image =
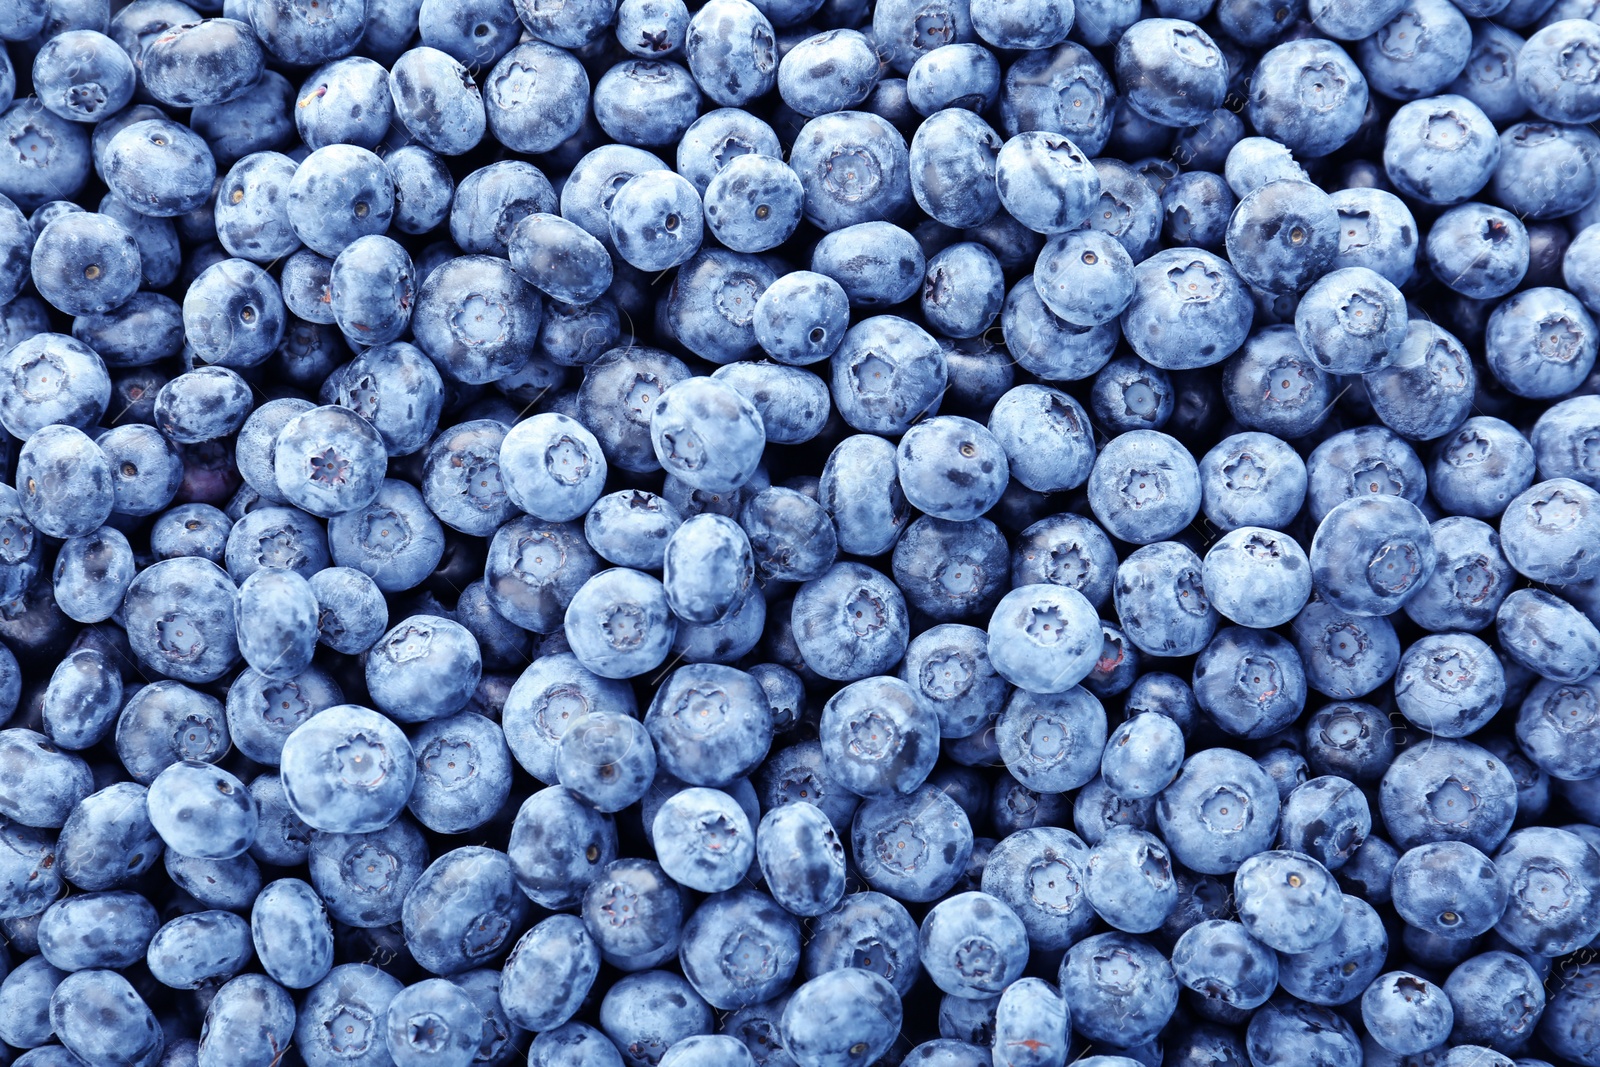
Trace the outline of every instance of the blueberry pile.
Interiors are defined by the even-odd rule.
[[[2,1067],[1600,1067],[1600,0],[702,0],[291,0],[0,0],[0,1030]]]

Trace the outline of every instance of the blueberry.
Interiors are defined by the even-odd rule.
[[[985,246],[976,242],[964,242],[947,247],[929,258],[922,285],[921,303],[924,316],[941,336],[965,340],[979,337],[986,332],[998,317],[1003,305],[1005,290],[1002,268],[996,256]]]
[[[124,886],[149,870],[160,857],[163,845],[150,823],[144,787],[132,782],[118,782],[85,797],[75,806],[62,827],[56,853],[62,876],[81,889],[90,892]]]
[[[728,1064],[732,1067],[755,1067],[756,1062],[752,1054],[739,1039],[725,1035],[695,1035],[678,1040],[661,1058],[660,1063],[668,1067],[710,1067],[714,1065]]]
[[[418,13],[423,43],[444,51],[463,63],[469,63],[480,69],[491,65],[515,45],[523,30],[511,0],[496,0],[496,2],[462,5],[426,2]]]
[[[1115,585],[1116,611],[1129,640],[1138,648],[1153,655],[1187,655],[1200,651],[1210,640],[1217,626],[1217,614],[1203,586],[1201,560],[1180,543],[1163,541],[1135,551],[1117,567]]]
[[[1199,462],[1202,489],[1202,508],[1210,522],[1229,531],[1252,525],[1282,530],[1299,510],[1306,493],[1305,462],[1281,440],[1267,433],[1252,431],[1229,436],[1218,442]]]
[[[999,92],[1001,80],[1000,64],[989,49],[975,43],[944,44],[918,58],[907,74],[907,95],[909,103],[920,115],[929,116],[941,110],[954,108],[980,112],[988,110],[995,102]]]
[[[679,139],[698,116],[700,90],[690,72],[677,63],[661,60],[630,59],[613,66],[596,82],[592,99],[595,119],[603,130],[617,141],[630,146],[671,145]],[[769,61],[769,70],[776,66]]]
[[[350,341],[364,345],[380,345],[394,340],[404,332],[408,324],[416,286],[414,270],[410,258],[399,245],[387,237],[368,235],[352,242],[336,256],[330,275],[329,288],[335,321]]]
[[[437,369],[416,346],[400,342],[369,348],[344,368],[335,401],[368,419],[378,431],[390,456],[412,455],[426,447],[435,436],[442,402],[443,384]],[[359,246],[365,238],[351,247]]]
[[[131,423],[107,431],[95,440],[112,467],[113,513],[141,517],[166,511],[182,484],[184,470],[181,455],[173,444],[150,425]]]
[[[289,1044],[292,1038],[296,1013],[294,1003],[288,991],[267,977],[251,974],[232,979],[222,986],[211,1001],[202,1024],[201,1041],[196,1050],[196,1064],[210,1067],[230,1062],[270,1064],[272,1049]],[[258,1041],[264,1046],[264,1050],[235,1061],[241,1048],[247,1048]],[[168,1044],[168,1056],[174,1055],[177,1043]]]
[[[1266,847],[1276,836],[1279,807],[1278,791],[1264,770],[1247,757],[1231,749],[1216,748],[1196,752],[1185,761],[1177,779],[1157,797],[1156,814],[1163,835],[1176,860],[1199,873],[1223,874],[1237,869],[1240,864]]]
[[[903,997],[909,993],[921,972],[918,928],[902,904],[881,893],[867,891],[848,894],[838,907],[815,919],[813,936],[806,946],[805,975],[811,978],[846,966],[873,971],[887,979]]]
[[[308,856],[310,879],[331,916],[343,923],[360,928],[380,927],[399,920],[404,897],[428,864],[428,849],[417,825],[402,816],[375,831],[344,834],[312,831]]]
[[[1067,1003],[1048,982],[1037,978],[1025,978],[1014,983],[1003,992],[996,1010],[995,1045],[1005,1050],[1006,1064],[1021,1067],[1052,1063],[1067,1049],[1070,1032]],[[962,1063],[960,1045],[952,1043],[948,1061],[953,1067]],[[941,1061],[930,1051],[920,1062],[930,1065]],[[906,1062],[918,1064],[917,1051],[913,1050]]]
[[[1347,144],[1359,132],[1368,103],[1368,85],[1361,71],[1342,48],[1325,40],[1308,39],[1280,44],[1265,54],[1251,75],[1249,113],[1253,127],[1305,158],[1323,157]]]
[[[667,961],[678,951],[685,903],[683,892],[654,862],[641,859],[625,859],[607,863],[592,875],[579,894],[584,922],[608,962],[633,972]]]
[[[299,250],[302,242],[289,221],[286,203],[286,193],[296,171],[295,161],[277,152],[262,152],[248,155],[236,163],[222,179],[214,211],[219,241],[230,254],[257,262],[268,263]]]
[[[1073,945],[1062,960],[1059,983],[1071,1011],[1075,1029],[1089,1039],[1122,1048],[1140,1044],[1159,1033],[1177,1007],[1178,987],[1171,964],[1152,946],[1136,936],[1115,932],[1095,935]]]
[[[834,29],[807,37],[784,54],[778,66],[776,84],[780,97],[794,111],[808,118],[839,111],[853,110],[866,101],[879,79],[879,61],[867,36],[853,29]]]
[[[1199,247],[1215,251],[1224,246],[1226,224],[1237,201],[1221,176],[1210,171],[1197,170],[1180,174],[1165,185],[1162,195],[1163,235],[1170,245]],[[1233,116],[1231,112],[1220,110],[1213,114]]]
[[[441,155],[456,156],[469,151],[482,140],[487,126],[484,102],[477,84],[465,67],[452,56],[434,47],[422,46],[407,51],[396,60],[389,73],[389,89],[393,101],[395,117],[420,144]]]
[[[1306,181],[1270,182],[1242,197],[1229,222],[1226,239],[1229,257],[1249,284],[1274,293],[1302,291],[1328,268],[1338,245],[1338,219],[1330,197]]]
[[[754,310],[764,290],[776,280],[777,274],[760,258],[716,248],[704,248],[681,267],[669,292],[663,311],[665,326],[678,343],[702,358],[719,365],[734,362],[752,353],[756,346],[754,327]]]
[[[1218,612],[1229,620],[1248,627],[1267,628],[1284,624],[1300,612],[1311,592],[1311,570],[1306,555],[1295,540],[1260,527],[1243,526],[1228,532],[1208,549],[1202,568],[1202,579]]]
[[[1285,746],[1272,747],[1256,758],[1256,762],[1267,774],[1274,784],[1281,801],[1286,801],[1293,791],[1305,783],[1308,778],[1308,764],[1304,757],[1292,748]]]
[[[73,538],[65,543],[58,554],[52,577],[55,600],[61,610],[76,621],[88,623],[103,622],[116,614],[135,573],[135,563],[132,550],[124,536],[111,527],[103,527],[93,533]]]
[[[1561,780],[1580,779],[1594,757],[1588,709],[1593,699],[1594,682],[1588,679],[1574,685],[1548,680],[1540,680],[1522,701],[1516,721],[1516,734],[1520,751],[1542,771]]]
[[[1397,111],[1387,130],[1383,158],[1386,173],[1398,191],[1429,204],[1452,205],[1470,199],[1490,180],[1499,161],[1501,149],[1492,124],[1477,105],[1464,97],[1445,95],[1408,103]],[[1417,25],[1410,11],[1402,12],[1379,37],[1409,18]],[[1418,9],[1434,7],[1430,0]],[[1427,30],[1421,30],[1426,45]]]
[[[133,60],[112,39],[94,30],[78,29],[52,36],[34,58],[35,91],[44,105],[61,117],[77,122],[93,123],[125,107],[132,99],[135,83]]]
[[[519,927],[527,914],[527,899],[518,888],[505,853],[480,846],[468,846],[448,852],[436,859],[406,893],[401,918],[409,949],[420,965],[435,974],[450,975],[488,962],[503,953],[512,931]]]
[[[1133,298],[1121,319],[1123,331],[1140,357],[1163,369],[1182,369],[1212,365],[1227,357],[1244,342],[1254,312],[1241,278],[1229,263],[1201,249],[1168,249],[1152,256],[1135,267]],[[1180,325],[1169,332],[1168,324],[1175,318]]]
[[[0,190],[22,211],[32,211],[48,201],[77,193],[83,186],[90,168],[90,142],[81,124],[70,122],[47,110],[36,97],[12,102],[0,116],[0,128],[8,139],[17,138],[17,149],[10,160],[0,166]],[[40,149],[46,149],[41,162],[36,162]],[[203,149],[204,143],[196,136],[193,141]]]
[[[607,678],[629,678],[652,670],[665,659],[677,626],[661,583],[645,573],[624,568],[613,568],[592,576],[572,594],[565,611],[565,633],[574,653],[587,669]],[[519,560],[540,549],[537,544],[522,548]],[[549,569],[549,564],[537,559],[534,566],[540,571]]]
[[[640,270],[661,271],[680,265],[693,256],[700,247],[704,218],[698,193],[686,179],[667,171],[649,171],[635,176],[616,191],[609,214],[612,245],[623,259]],[[764,248],[741,247],[738,241],[729,244],[740,251],[760,251]]]
[[[1473,416],[1441,442],[1429,471],[1429,483],[1434,495],[1454,515],[1488,519],[1500,515],[1518,494],[1529,487],[1534,478],[1538,445],[1529,445],[1529,440],[1503,421],[1489,416]],[[1545,468],[1554,477],[1569,477],[1577,473],[1552,464]],[[1542,419],[1534,428],[1533,441],[1541,442],[1540,427],[1556,425],[1556,421]]]
[[[1415,506],[1398,497],[1379,495],[1348,500],[1329,511],[1318,527],[1310,552],[1313,583],[1318,592],[1336,607],[1354,614],[1371,615],[1393,614],[1426,583],[1438,558],[1425,520]]]
[[[522,767],[543,782],[555,781],[555,754],[559,740],[573,720],[592,710],[619,709],[632,713],[635,709],[633,694],[624,684],[595,676],[582,667],[569,652],[539,657],[521,676],[508,695],[502,715],[502,723],[508,745]]]
[[[0,868],[0,909],[8,919],[40,915],[60,894],[63,888],[62,875],[55,870],[56,846],[47,832],[9,821],[0,828],[0,841],[4,841],[9,853]]]
[[[754,769],[765,756],[773,729],[760,686],[752,676],[732,668],[709,664],[696,664],[679,668],[671,673],[655,694],[644,717],[644,727],[655,747],[664,770],[693,785],[725,788]]]
[[[723,1011],[761,1005],[788,988],[800,960],[800,925],[766,895],[750,889],[734,889],[729,893],[716,894],[699,907],[683,929],[682,970],[706,1002]],[[835,944],[835,951],[877,953],[878,942],[865,940],[871,934],[862,930],[862,941],[855,945]],[[842,913],[842,908],[818,918],[818,927]],[[908,916],[903,919],[915,945],[915,929]],[[880,955],[873,965],[890,969],[891,963]],[[898,961],[913,969],[914,952]],[[876,894],[857,894],[847,898],[858,902]],[[818,946],[825,934],[818,933],[811,944]]]
[[[1490,370],[1506,389],[1520,396],[1551,398],[1564,394],[1593,366],[1596,343],[1595,325],[1585,309],[1565,290],[1543,287],[1525,290],[1505,300],[1491,313],[1485,338],[1485,351]]]
[[[157,101],[176,109],[223,103],[240,98],[259,80],[263,71],[264,52],[251,24],[227,18],[207,18],[180,23],[151,38],[139,54],[140,83]]]
[[[611,988],[601,1002],[599,1022],[606,1035],[623,1053],[623,1062],[629,1067],[644,1067],[658,1063],[670,1048],[688,1037],[711,1034],[713,1013],[684,979],[671,972],[656,970],[626,976]]]
[[[755,854],[754,831],[747,816],[727,794],[716,790],[694,787],[675,794],[661,806],[652,823],[652,838],[656,846],[658,857],[669,876],[682,885],[701,892],[718,893],[733,889],[743,878]]]
[[[928,912],[920,931],[921,960],[937,986],[954,995],[992,996],[1002,992],[1019,977],[1027,955],[1027,935],[1021,921],[1001,899],[979,892],[968,892],[946,898]]]
[[[824,973],[800,985],[790,998],[782,1016],[781,1030],[784,1046],[799,1067],[833,1067],[854,1062],[869,1062],[884,1053],[898,1036],[902,1020],[901,998],[886,978],[854,967]],[[828,1019],[828,1026],[813,1027],[812,1020]]]
[[[1234,891],[1241,921],[1256,939],[1281,952],[1307,952],[1331,938],[1343,919],[1340,890],[1327,869],[1308,856],[1289,851],[1262,852],[1245,861],[1236,872]]]
[[[430,721],[411,736],[411,746],[416,752],[416,780],[408,807],[425,827],[439,833],[462,833],[484,824],[500,810],[510,792],[510,753],[498,727],[477,713],[465,712]]]
[[[926,783],[910,794],[869,798],[856,810],[851,831],[852,851],[862,875],[871,887],[901,900],[923,902],[941,898],[963,873],[972,848],[972,830],[966,813],[946,792]]]
[[[225,981],[237,975],[249,962],[253,954],[250,927],[247,921],[227,911],[200,911],[170,920],[155,932],[148,949],[148,962],[152,975],[164,985],[176,989],[194,989],[209,981]]]
[[[487,537],[515,513],[515,506],[507,497],[499,466],[499,451],[509,427],[492,420],[475,420],[451,427],[437,434],[427,448],[421,487],[429,508],[443,523],[463,533]]]
[[[40,953],[51,965],[68,972],[93,968],[112,969],[126,968],[144,956],[159,923],[154,907],[143,897],[129,890],[76,895],[62,900],[45,910],[38,928]]]
[[[551,214],[535,213],[519,221],[511,234],[509,245],[513,268],[523,280],[556,299],[571,303],[583,303],[600,298],[611,278],[612,264],[604,245],[571,222]]]
[[[242,658],[257,672],[269,679],[283,681],[294,678],[309,668],[316,646],[316,622],[319,611],[315,595],[306,579],[289,569],[264,567],[248,577],[240,586],[236,629]]]
[[[913,522],[896,546],[892,557],[894,577],[912,608],[938,620],[955,619],[988,613],[999,600],[1007,581],[1008,555],[1004,537],[994,524],[983,518],[964,523],[926,517]]]
[[[9,12],[1,30],[3,30],[3,38],[8,41],[22,41],[38,35],[43,29],[49,10],[20,10],[13,12]]]
[[[1145,831],[1129,828],[1118,828],[1108,833],[1092,848],[1086,867],[1086,891],[1097,914],[1114,928],[1132,933],[1148,933],[1161,927],[1178,902],[1179,890],[1168,851],[1158,838]]]
[[[682,0],[625,0],[617,9],[616,37],[619,43],[631,54],[644,58],[670,54],[682,50],[690,16]]]
[[[333,144],[313,151],[296,169],[287,189],[288,211],[297,235],[312,250],[331,258],[336,256],[358,237],[384,232],[394,212],[394,182],[381,159],[368,150],[355,145]]]
[[[572,916],[555,916],[532,929],[519,941],[507,963],[500,994],[510,1020],[529,1029],[552,1030],[569,1017],[588,992],[600,962],[599,953],[580,920]],[[534,987],[549,981],[552,969],[559,977],[553,991]]]
[[[1104,531],[1089,518],[1065,512],[1041,520],[1023,531],[1011,555],[1011,585],[1024,585],[1046,582],[1076,589],[1093,605],[1100,606],[1109,597],[1118,557]]]
[[[615,1045],[604,1034],[585,1023],[572,1022],[539,1034],[528,1050],[529,1062],[540,1067],[622,1067],[623,1061]]]
[[[1391,971],[1374,980],[1363,995],[1361,1002],[1362,1018],[1372,1039],[1390,1051],[1401,1055],[1416,1054],[1441,1044],[1449,1034],[1454,1022],[1453,1009],[1442,988],[1416,975],[1402,971]]]
[[[1102,755],[1100,772],[1107,786],[1120,797],[1140,799],[1156,795],[1175,778],[1181,766],[1185,750],[1182,729],[1175,719],[1159,711],[1145,711],[1132,715],[1113,731]]]
[[[329,517],[356,510],[372,502],[381,490],[387,455],[381,436],[370,422],[346,408],[331,405],[313,408],[292,417],[280,430],[274,442],[273,469],[278,491],[294,505],[320,517]]]
[[[1458,1041],[1476,1043],[1500,1049],[1520,1050],[1547,1006],[1547,995],[1533,967],[1524,959],[1510,952],[1495,950],[1476,955],[1455,968],[1443,984],[1453,1010],[1455,1026],[1452,1036]],[[1547,1037],[1547,1043],[1558,1044]]]
[[[1465,737],[1487,723],[1504,700],[1505,676],[1498,657],[1480,640],[1468,634],[1430,635],[1412,643],[1400,661],[1395,687],[1396,704],[1411,722],[1437,736]]]
[[[1507,597],[1496,614],[1496,632],[1502,649],[1516,662],[1542,676],[1558,682],[1580,681],[1594,673],[1596,650],[1600,650],[1600,632],[1591,621],[1569,602],[1542,590],[1522,589]]]
[[[366,57],[352,56],[330,62],[314,71],[299,87],[294,113],[295,126],[305,144],[313,150],[332,144],[347,143],[370,149],[375,148],[388,132],[392,109],[388,88],[388,73],[382,65]]]
[[[1468,741],[1437,739],[1424,746],[1408,747],[1394,759],[1380,781],[1379,808],[1389,837],[1404,850],[1435,841],[1462,841],[1485,852],[1498,846],[1509,832],[1515,813],[1515,784],[1505,764],[1481,747]]]
[[[1178,982],[1202,998],[1207,1005],[1217,1004],[1241,1012],[1248,1012],[1265,1003],[1277,986],[1280,968],[1279,957],[1269,948],[1253,937],[1241,923],[1220,919],[1207,919],[1192,926],[1179,937],[1172,951],[1172,967]]]
[[[295,508],[274,506],[260,506],[245,515],[227,531],[223,560],[232,578],[242,581],[262,568],[278,568],[291,570],[308,579],[313,578],[331,562],[324,532],[311,517]]]
[[[573,721],[557,746],[556,771],[561,784],[582,800],[602,812],[619,811],[643,797],[655,773],[657,758],[646,728],[630,716],[610,711],[593,711]]]
[[[1413,926],[1445,938],[1462,940],[1480,935],[1497,924],[1507,905],[1510,888],[1491,860],[1476,848],[1457,840],[1423,844],[1404,853],[1395,867],[1391,887],[1396,910]]]
[[[258,831],[249,853],[259,861],[274,866],[292,867],[306,862],[309,852],[311,830],[290,808],[279,775],[272,773],[263,773],[250,780],[248,787],[258,807]]]
[[[1558,18],[1531,35],[1524,46],[1517,67],[1517,87],[1529,107],[1543,118],[1558,122],[1578,123],[1591,121],[1591,114],[1600,106],[1574,67],[1576,55],[1591,51],[1600,45],[1580,19]]]
[[[295,813],[315,829],[344,834],[373,832],[387,825],[399,813],[411,791],[416,767],[410,744],[394,724],[371,710],[347,704],[326,709],[299,726],[283,745],[281,763],[284,788]]]
[[[168,439],[179,445],[196,445],[231,435],[240,428],[248,415],[251,396],[249,386],[239,374],[225,367],[199,367],[169,381],[158,393],[153,413],[157,426]]]
[[[68,1051],[88,1062],[112,1064],[118,1067],[153,1067],[158,1061],[165,1041],[156,1017],[132,985],[121,975],[111,970],[89,969],[75,972],[64,977],[50,995],[49,1019],[51,1027]]]
[[[903,212],[912,200],[908,151],[904,137],[884,119],[866,112],[843,111],[814,118],[804,126],[795,142],[789,161],[805,188],[806,218],[825,232],[862,222],[892,220]]]
[[[1251,1063],[1266,1067],[1276,1067],[1280,1064],[1314,1061],[1336,1067],[1355,1067],[1363,1062],[1362,1045],[1350,1023],[1330,1009],[1281,996],[1254,1014],[1246,1031],[1246,1047]]]
[[[1116,51],[1116,76],[1125,87],[1127,105],[1142,116],[1163,126],[1182,127],[1200,122],[1222,103],[1227,90],[1228,68],[1223,53],[1205,32],[1190,22],[1176,18],[1140,19],[1118,39]]]
[[[947,995],[941,998],[939,1006],[939,1032],[945,1040],[987,1049],[993,1044],[999,997],[966,998]],[[993,1055],[985,1051],[983,1055]]]
[[[743,106],[773,88],[778,76],[777,44],[772,24],[763,10],[744,0],[713,0],[690,18],[685,41],[685,52],[695,80],[708,97],[722,106]]]
[[[817,805],[788,803],[778,806],[763,816],[756,832],[756,856],[769,891],[783,909],[793,915],[807,917],[822,915],[837,906],[844,895],[846,879],[845,851],[842,840],[826,814]]]
[[[939,728],[936,716],[917,699],[916,691],[907,683],[888,678],[871,678],[856,682],[840,691],[825,705],[819,725],[824,773],[852,792],[865,796],[911,792],[926,779],[935,758]]]
[[[224,770],[196,760],[185,760],[165,768],[150,785],[149,806],[152,824],[171,852],[200,859],[228,860],[244,852],[254,840],[258,824],[258,812],[255,801],[242,782]]]
[[[298,879],[286,878],[267,884],[257,897],[251,914],[251,927],[257,954],[268,974],[283,986],[293,989],[307,989],[327,975],[334,958],[333,932],[321,900],[311,887]]]
[[[57,218],[44,227],[34,245],[30,269],[37,291],[52,306],[70,315],[102,314],[124,303],[137,289],[141,279],[141,254],[131,231],[106,214],[78,212]]]
[[[309,579],[318,601],[318,642],[337,651],[353,654],[369,649],[388,627],[387,609],[376,583],[362,572],[346,568],[329,568],[318,572]]]
[[[330,1067],[335,1063],[353,1061],[364,1065],[381,1063],[386,1054],[384,1032],[387,1007],[402,990],[402,983],[370,963],[348,963],[337,966],[307,994],[300,1007],[295,1029],[295,1044],[310,1067]]]
[[[297,346],[293,351],[302,358],[311,361],[317,348],[312,343],[313,338],[320,340],[327,335],[310,328],[311,323],[330,327],[334,323],[329,288],[332,260],[303,247],[288,257],[280,273],[281,291],[287,309],[300,320],[305,320],[300,331],[286,330],[286,335],[293,340],[299,334],[298,345],[305,348],[303,354]],[[320,384],[321,379],[334,364],[330,358],[319,376],[306,375],[316,379],[310,384]],[[333,336],[321,344],[325,345],[341,336],[335,331],[329,331]]]
[[[1360,849],[1372,831],[1372,817],[1366,796],[1349,780],[1333,775],[1324,775],[1300,782],[1282,800],[1278,840],[1281,847],[1308,855],[1331,871],[1343,868]]]
[[[455,190],[454,180],[440,156],[419,145],[406,145],[387,154],[383,159],[395,189],[395,206],[391,224],[403,233],[426,233],[441,224],[449,214]],[[367,106],[366,115],[387,116],[387,82],[365,89],[375,95],[375,100]],[[346,142],[365,147],[375,147],[362,142],[362,134],[343,133]],[[302,133],[308,143],[318,148],[337,141],[322,141]],[[339,63],[364,62],[352,59]],[[364,107],[353,103],[352,108]]]
[[[1418,505],[1422,501],[1426,490],[1426,472],[1415,452],[1405,441],[1385,427],[1362,426],[1334,434],[1315,448],[1307,461],[1308,501],[1312,518],[1320,523],[1337,505],[1349,500],[1375,495],[1397,496]]]

